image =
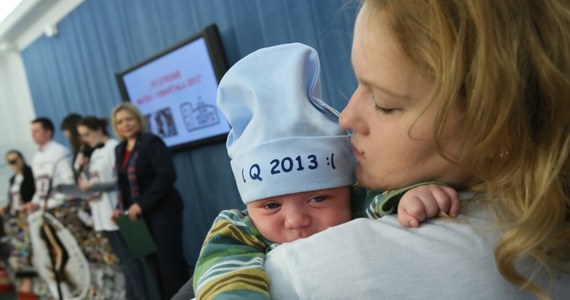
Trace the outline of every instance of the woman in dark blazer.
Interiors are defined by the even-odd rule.
[[[129,102],[123,102],[114,108],[112,115],[113,128],[117,137],[123,141],[116,147],[116,168],[118,175],[118,184],[120,192],[120,204],[125,212],[134,220],[141,216],[145,221],[159,249],[154,253],[145,257],[148,264],[155,276],[162,299],[170,299],[186,281],[189,277],[189,269],[183,255],[182,232],[182,219],[183,203],[179,193],[175,187],[176,173],[169,151],[160,137],[144,132],[144,120],[139,110]],[[113,215],[115,219],[122,211],[116,210]]]

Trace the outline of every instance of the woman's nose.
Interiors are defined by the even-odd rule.
[[[339,125],[345,129],[353,132],[364,133],[365,129],[365,124],[358,111],[360,104],[361,106],[360,100],[360,94],[358,88],[353,94],[349,102],[339,117]]]

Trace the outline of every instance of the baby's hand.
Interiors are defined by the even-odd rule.
[[[452,217],[456,217],[459,210],[459,199],[458,192],[454,189],[449,187],[438,185],[425,185],[411,189],[404,194],[401,199],[398,206],[398,220],[401,225],[405,227],[418,227],[419,223],[428,218],[432,218],[442,212],[447,214]]]

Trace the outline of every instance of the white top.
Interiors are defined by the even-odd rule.
[[[94,184],[116,182],[116,173],[114,172],[115,158],[115,149],[119,142],[114,139],[110,139],[102,148],[98,148],[94,150],[89,160],[89,164],[87,170],[90,177],[89,182]],[[117,225],[111,221],[111,214],[117,204],[118,196],[116,191],[99,193],[99,197],[90,199],[89,205],[90,204],[93,221],[93,226],[95,231],[103,231],[101,230],[111,231],[118,230]]]
[[[271,280],[271,299],[535,299],[507,282],[497,271],[493,251],[498,236],[496,231],[490,229],[494,223],[490,213],[480,205],[467,205],[464,201],[461,215],[454,219],[434,219],[421,224],[418,229],[407,229],[400,226],[396,216],[386,216],[379,220],[359,219],[343,224],[307,238],[279,246],[268,254],[265,266]],[[559,280],[552,295],[553,299],[570,299],[570,276],[564,275]]]
[[[74,177],[71,165],[71,154],[67,148],[60,144],[54,141],[50,141],[38,150],[33,157],[31,166],[34,176],[36,186],[36,190],[32,202],[43,208],[47,194],[50,180],[53,176],[52,185],[54,187],[60,184],[74,184]],[[63,203],[65,195],[53,193],[48,200],[48,208],[57,207]]]
[[[14,214],[23,203],[21,193],[21,185],[24,179],[24,178],[23,174],[19,173],[15,175],[13,183],[10,187],[11,205],[10,211]]]

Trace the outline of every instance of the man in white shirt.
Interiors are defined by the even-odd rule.
[[[34,141],[40,148],[33,157],[31,166],[34,174],[36,188],[36,192],[31,202],[27,204],[28,211],[33,211],[39,208],[51,208],[59,206],[63,203],[65,196],[61,194],[50,192],[50,187],[54,187],[60,184],[74,184],[74,178],[71,166],[71,153],[66,147],[52,140],[54,132],[54,127],[52,122],[48,118],[40,117],[32,121],[32,137]]]

